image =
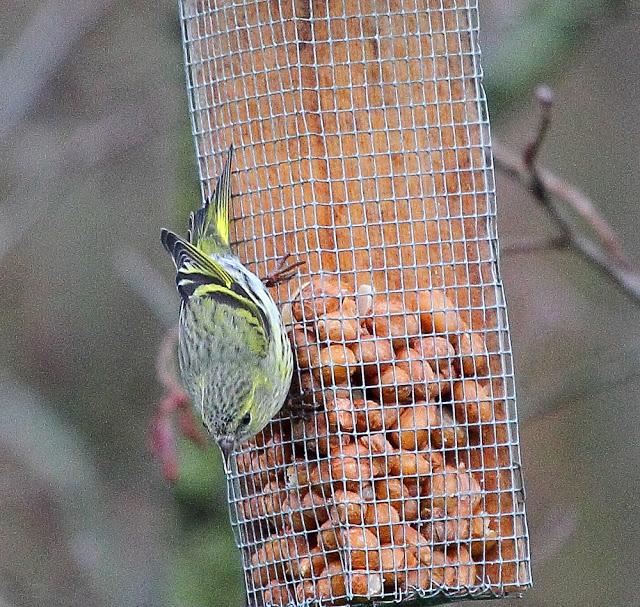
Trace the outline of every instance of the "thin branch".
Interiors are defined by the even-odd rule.
[[[549,171],[537,167],[538,154],[550,125],[553,95],[549,87],[540,87],[535,93],[541,109],[541,116],[537,131],[531,141],[526,144],[520,156],[496,142],[493,146],[493,157],[496,169],[519,183],[528,190],[554,223],[560,232],[557,236],[542,242],[514,244],[504,248],[505,252],[519,253],[546,250],[571,250],[577,253],[608,277],[620,290],[628,295],[636,304],[640,306],[640,274],[625,256],[618,238],[611,227],[587,196]],[[581,233],[564,213],[558,202],[570,209],[587,223],[594,233],[598,243]]]
[[[540,107],[540,120],[537,131],[531,141],[527,143],[523,151],[523,158],[524,164],[532,175],[534,179],[537,175],[536,162],[538,154],[550,127],[551,123],[553,102],[553,93],[549,87],[545,86],[540,86],[536,92],[536,97]]]
[[[563,236],[555,237],[534,241],[509,242],[501,247],[501,252],[508,254],[528,254],[542,252],[558,251],[567,248],[569,243],[567,241]]]
[[[568,201],[572,209],[586,222],[591,226],[603,246],[620,265],[631,269],[631,264],[625,255],[616,234],[606,220],[598,211],[591,200],[582,192],[574,186],[561,179],[551,172],[543,169],[538,169],[539,174],[548,191],[561,201]]]

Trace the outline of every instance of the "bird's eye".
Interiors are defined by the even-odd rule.
[[[241,422],[243,426],[247,426],[250,424],[251,420],[251,413],[247,412],[243,417]]]

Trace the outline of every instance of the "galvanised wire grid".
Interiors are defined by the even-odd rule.
[[[286,251],[306,262],[298,277],[276,291],[298,357],[294,390],[318,408],[303,416],[283,412],[258,438],[240,449],[228,474],[232,521],[243,557],[249,605],[440,602],[449,599],[497,597],[520,592],[531,583],[508,323],[498,268],[493,172],[477,41],[477,3],[459,0],[180,0],[180,7],[191,118],[204,197],[210,193],[230,143],[236,147],[233,202],[235,250],[259,275],[266,275]]]

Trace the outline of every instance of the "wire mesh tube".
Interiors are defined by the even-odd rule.
[[[229,144],[235,144],[233,227],[236,252],[259,275],[265,275],[286,251],[307,262],[296,279],[274,291],[288,324],[297,359],[295,388],[319,408],[305,419],[283,413],[258,437],[240,449],[228,478],[232,520],[243,557],[250,605],[343,604],[352,601],[375,603],[501,596],[530,586],[529,552],[520,469],[514,386],[506,311],[498,272],[493,176],[489,158],[489,130],[480,78],[476,3],[459,0],[180,1],[191,117],[204,196],[210,192]]]

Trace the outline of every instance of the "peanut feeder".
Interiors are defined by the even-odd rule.
[[[305,419],[282,415],[237,454],[229,480],[232,520],[244,561],[249,605],[330,605],[497,597],[522,591],[531,584],[508,326],[496,255],[494,190],[485,102],[480,82],[476,3],[458,0],[322,0],[180,0],[191,116],[203,192],[208,194],[229,143],[236,147],[233,203],[235,247],[243,260],[264,276],[286,251],[307,262],[298,278],[276,291],[298,361],[294,389],[318,409]]]

